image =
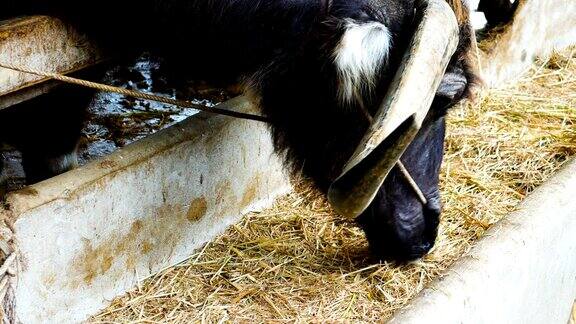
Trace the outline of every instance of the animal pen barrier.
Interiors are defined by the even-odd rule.
[[[2,212],[3,222],[0,248],[4,252],[6,273],[1,281],[3,320],[18,322],[55,322],[84,320],[143,279],[183,260],[247,212],[266,208],[280,195],[291,189],[278,157],[273,154],[271,141],[265,126],[259,123],[199,114],[78,169],[10,194]],[[576,230],[575,203],[563,188],[574,188],[574,164],[569,164],[564,171],[530,197],[510,219],[495,226],[471,253],[456,264],[455,273],[438,282],[397,315],[398,322],[435,318],[439,321],[457,322],[465,318],[480,323],[488,314],[493,321],[519,320],[526,321],[560,319],[564,310],[567,319],[570,301],[576,293],[576,264],[568,258],[563,267],[547,266],[563,255],[574,255],[576,241],[569,235]],[[2,25],[0,29],[0,60],[17,58],[22,63],[34,62],[36,68],[67,72],[91,65],[99,61],[94,48],[78,46],[81,37],[55,19],[34,17]],[[0,69],[0,107],[11,105],[48,91],[55,85],[24,74]],[[496,74],[506,76],[496,80],[507,80],[519,75],[527,67],[507,69],[509,59],[500,57],[494,51],[487,54],[490,60],[481,60],[485,80]],[[48,38],[62,40],[44,56],[31,58],[36,46]],[[256,110],[241,97],[223,104],[225,108],[248,112]],[[497,44],[497,48],[511,48],[507,42],[520,46],[533,47],[522,38],[510,37]],[[567,1],[540,1],[542,5],[556,5],[576,12],[573,2]],[[527,15],[537,5],[533,2],[525,2],[517,16]],[[550,222],[545,215],[553,206],[559,214],[555,222]],[[525,293],[516,289],[521,285],[532,288],[533,298],[525,299]],[[563,292],[544,302],[538,296],[548,296],[561,288]],[[501,300],[489,294],[495,286],[500,289]],[[574,26],[562,37],[563,41],[575,35]],[[518,272],[521,266],[533,266],[534,272]],[[544,21],[539,27],[548,34],[554,26],[545,27]],[[550,38],[550,47],[542,47],[547,51],[556,44],[557,38]],[[66,55],[54,55],[66,47]],[[546,241],[545,237],[557,237],[555,241]],[[534,57],[548,53],[532,52]],[[520,307],[518,299],[527,300]],[[19,28],[19,33],[8,32]]]
[[[279,161],[273,153],[269,134],[264,124],[201,113],[83,167],[9,194],[3,211],[2,242],[8,274],[3,277],[2,310],[4,320],[21,322],[80,321],[104,306],[109,300],[133,286],[140,280],[184,259],[194,250],[236,221],[241,214],[264,207],[289,188]],[[0,59],[22,64],[32,62],[35,69],[66,72],[93,64],[98,59],[68,26],[48,17],[33,17],[6,23],[0,47]],[[42,93],[48,88],[37,77],[2,69],[1,73],[3,100],[6,106]],[[242,97],[225,103],[220,107],[247,112],[254,110]]]

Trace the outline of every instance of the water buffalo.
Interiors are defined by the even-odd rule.
[[[2,15],[31,14],[55,15],[68,22],[99,43],[104,50],[117,54],[134,53],[148,51],[164,57],[175,77],[242,81],[248,93],[261,108],[263,114],[269,119],[276,149],[286,157],[287,166],[311,179],[321,191],[328,192],[370,126],[370,117],[376,115],[406,51],[419,20],[419,8],[427,1],[401,0],[131,0],[120,1],[102,0],[89,4],[77,1],[4,0]],[[468,88],[474,79],[468,52],[471,40],[466,8],[460,0],[448,0],[458,19],[459,43],[433,99],[432,106],[414,139],[403,153],[401,160],[424,195],[425,201],[420,200],[397,167],[390,170],[384,182],[371,194],[370,203],[357,218],[366,235],[375,256],[382,259],[408,260],[420,257],[431,249],[435,241],[441,208],[438,184],[445,132],[445,116],[448,109],[469,94]],[[49,98],[51,105],[57,99],[67,106],[83,100],[61,96]]]

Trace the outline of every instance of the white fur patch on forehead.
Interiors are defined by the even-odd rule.
[[[383,24],[379,22],[373,22],[361,23],[348,19],[346,22],[345,31],[340,41],[334,50],[333,57],[339,78],[338,95],[341,104],[346,105],[356,101],[361,100],[360,96],[366,90],[371,91],[375,85],[377,78],[377,74],[387,59],[391,45],[391,36],[387,27]]]

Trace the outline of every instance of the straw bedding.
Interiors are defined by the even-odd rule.
[[[447,270],[493,224],[510,212],[524,197],[556,171],[576,150],[576,48],[572,48],[535,65],[522,81],[508,88],[480,93],[475,103],[464,103],[450,113],[442,180],[444,211],[437,245],[432,252],[422,260],[405,265],[377,263],[370,259],[362,232],[353,223],[335,215],[322,197],[307,186],[304,181],[296,181],[294,192],[280,199],[270,209],[245,216],[242,221],[208,244],[184,263],[166,270],[142,283],[138,288],[117,299],[91,322],[163,322],[218,321],[254,322],[271,321],[284,322],[383,321],[401,308],[424,287]]]

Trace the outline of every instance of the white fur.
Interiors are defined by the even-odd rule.
[[[377,73],[384,64],[388,56],[391,45],[391,36],[387,27],[380,22],[358,23],[352,20],[348,20],[346,24],[346,29],[333,54],[334,61],[337,69],[339,79],[338,92],[338,96],[341,104],[346,105],[359,100],[363,90],[372,90],[377,80]]]

